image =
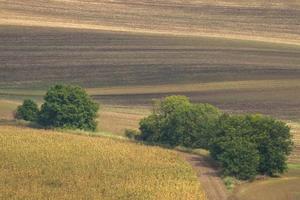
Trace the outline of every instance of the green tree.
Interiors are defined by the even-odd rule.
[[[243,161],[238,161],[240,156],[247,155],[250,160],[255,158],[253,148],[255,148],[258,153],[259,159],[258,166],[254,168],[254,164],[249,166],[253,167],[252,171],[248,168],[249,175],[256,170],[257,172],[262,174],[273,175],[277,173],[283,173],[287,168],[287,163],[286,165],[287,158],[291,151],[293,146],[289,127],[283,122],[273,119],[273,118],[260,115],[235,115],[231,116],[226,114],[221,116],[217,124],[217,132],[210,145],[210,150],[212,157],[221,162],[225,172],[232,172],[232,165],[223,162],[231,162],[232,157],[229,155],[231,154],[235,156],[237,168],[244,165],[238,163]],[[249,155],[236,144],[234,143],[239,143],[244,140],[243,145],[248,147]],[[237,173],[231,173],[240,178],[246,177],[242,170],[241,174]],[[246,142],[250,143],[247,145]]]
[[[193,148],[201,148],[208,149],[211,142],[211,139],[215,137],[216,129],[216,123],[221,115],[221,111],[215,107],[209,104],[193,104],[189,110],[188,111],[184,116],[186,116],[185,127],[186,132],[185,136],[184,145],[185,146]]]
[[[138,139],[152,143],[159,143],[161,139],[160,126],[160,121],[159,116],[155,114],[151,114],[151,115],[141,120],[139,124],[140,126],[141,135],[138,138]]]
[[[274,175],[278,173],[282,173],[287,170],[287,159],[291,152],[293,147],[292,136],[290,132],[290,128],[284,122],[276,120],[271,117],[264,116],[260,115],[248,115],[245,117],[245,121],[250,124],[252,129],[250,135],[251,139],[257,146],[260,156],[259,172],[265,174],[270,175]]]
[[[99,106],[93,102],[86,92],[80,87],[76,86],[64,85],[55,85],[49,89],[44,98],[44,104],[42,105],[38,120],[41,125],[48,127],[55,127],[76,129],[91,130],[93,131],[96,130],[97,125],[96,121],[97,113]]]
[[[191,104],[188,98],[183,96],[170,96],[161,101],[156,101],[153,108],[153,113],[149,116],[140,121],[140,128],[141,134],[140,138],[148,142],[152,142],[161,143],[166,145],[175,146],[182,144],[184,131],[183,125],[184,117],[182,114],[190,108]]]
[[[151,142],[156,142],[172,146],[176,146],[180,145],[195,148],[206,148],[209,140],[214,131],[215,123],[221,112],[216,108],[208,104],[192,104],[187,97],[181,96],[171,96],[155,103],[153,113],[148,117],[142,120],[140,124],[141,139]]]
[[[38,114],[39,111],[38,106],[33,100],[27,99],[25,100],[24,100],[22,105],[18,106],[17,110],[16,111],[15,118],[18,119],[22,119],[24,120],[33,122],[37,120]]]
[[[254,178],[256,176],[259,163],[260,156],[255,144],[254,144],[244,137],[236,137],[232,138],[222,138],[226,140],[218,140],[218,144],[221,149],[221,153],[217,155],[217,160],[221,163],[223,170],[224,175],[238,177],[236,178],[245,180]]]

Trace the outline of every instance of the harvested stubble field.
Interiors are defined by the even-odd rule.
[[[13,115],[14,111],[19,104],[19,102],[8,100],[0,100],[0,120],[10,120],[14,117]]]
[[[299,187],[300,181],[300,168],[295,169],[293,168],[283,176],[279,178],[268,178],[265,180],[260,180],[253,182],[244,184],[236,188],[229,200],[298,200],[300,197]]]
[[[116,107],[112,106],[102,106],[99,116],[98,121],[98,129],[106,132],[119,135],[124,136],[126,130],[138,130],[139,125],[138,125],[140,120],[144,117],[150,114],[150,110],[146,108],[124,107],[119,107],[121,106]]]
[[[177,0],[158,0],[154,1],[144,0],[77,0],[57,0],[53,1],[33,0],[20,0],[16,1],[0,0],[0,24],[7,25],[19,25],[42,26],[82,28],[100,30],[110,30],[136,32],[143,33],[161,33],[166,34],[200,36],[198,35],[257,40],[300,44],[300,26],[299,22],[300,14],[300,3],[296,0],[255,0],[251,1],[241,0],[220,0],[216,1],[208,0],[191,0],[187,1]]]
[[[90,137],[59,133],[51,131],[38,130],[22,127],[0,126],[0,153],[1,157],[0,162],[0,199],[93,199],[171,199],[192,199],[199,200],[205,198],[194,171],[178,154],[173,151],[166,150],[156,147],[145,146],[122,140],[98,137]]]
[[[291,123],[289,124],[292,129],[293,136],[294,140],[294,150],[292,154],[289,159],[289,162],[294,163],[300,163],[300,123]]]

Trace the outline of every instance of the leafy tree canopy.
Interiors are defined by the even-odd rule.
[[[22,105],[18,106],[17,111],[16,109],[15,117],[18,119],[22,119],[26,121],[30,121],[33,122],[37,120],[39,111],[38,106],[33,100],[27,99],[25,100],[24,100]]]
[[[55,127],[77,129],[90,130],[95,131],[97,126],[96,118],[99,107],[96,103],[93,102],[86,92],[82,88],[77,86],[63,85],[55,85],[49,89],[44,98],[44,103],[41,108],[38,122],[42,125],[48,127]]]

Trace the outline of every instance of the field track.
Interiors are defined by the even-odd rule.
[[[200,155],[196,155],[192,154],[182,153],[182,155],[193,167],[197,172],[198,173],[198,177],[204,190],[208,200],[226,200],[228,197],[228,192],[223,182],[219,176],[218,171],[206,157]]]

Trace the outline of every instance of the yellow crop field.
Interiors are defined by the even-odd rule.
[[[192,169],[176,152],[159,148],[142,145],[127,141],[101,137],[91,137],[60,133],[58,132],[20,127],[6,126],[0,126],[0,199],[126,199],[162,199],[167,200],[182,199],[186,200],[193,199],[198,200],[206,199],[195,173]]]

